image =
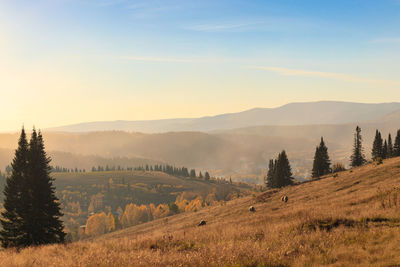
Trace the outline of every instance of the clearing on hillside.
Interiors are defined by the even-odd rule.
[[[394,266],[400,262],[400,158],[387,160],[381,165],[372,164],[341,173],[335,177],[331,175],[318,180],[277,190],[271,190],[261,194],[233,200],[223,205],[206,208],[196,212],[185,213],[153,221],[109,234],[94,240],[78,242],[66,245],[55,245],[24,249],[20,253],[10,250],[0,252],[0,260],[4,266],[169,266],[302,266],[324,265],[345,266]],[[289,197],[288,203],[280,201],[283,194]],[[196,226],[202,219],[208,223],[201,227]],[[253,206],[257,212],[249,212],[249,206]]]

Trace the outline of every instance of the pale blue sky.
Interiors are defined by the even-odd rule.
[[[295,101],[338,100],[364,102],[385,102],[400,101],[400,0],[339,0],[335,1],[255,0],[42,0],[33,1],[0,0],[0,85],[2,100],[0,105],[1,131],[18,129],[24,122],[27,126],[34,124],[41,128],[86,121],[152,119],[178,117],[193,117],[239,111],[255,107],[273,107]]]

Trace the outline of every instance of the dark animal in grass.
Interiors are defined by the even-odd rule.
[[[198,226],[202,226],[206,225],[206,221],[202,220],[198,225]]]
[[[250,206],[249,211],[251,212],[255,212],[256,211],[254,207],[255,206]]]
[[[286,203],[287,201],[288,203],[288,197],[286,196],[282,196],[281,199],[281,201]]]

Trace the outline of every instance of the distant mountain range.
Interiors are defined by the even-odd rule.
[[[215,174],[242,178],[253,177],[247,175],[260,175],[267,166],[268,160],[274,157],[283,149],[287,151],[296,177],[304,177],[309,175],[316,146],[323,135],[328,146],[332,162],[338,161],[348,165],[353,141],[353,136],[356,125],[361,125],[366,157],[370,158],[371,147],[376,129],[380,129],[385,139],[390,131],[394,136],[400,127],[400,103],[374,104],[345,103],[339,102],[291,103],[275,109],[255,109],[243,112],[195,119],[178,119],[134,122],[124,121],[86,123],[44,130],[44,136],[46,148],[53,159],[52,164],[70,168],[76,167],[89,169],[93,166],[102,165],[120,165],[125,167],[160,162],[204,170],[208,170]],[[0,137],[0,170],[11,161],[18,138],[18,133],[2,133]]]
[[[341,124],[355,123],[378,122],[390,120],[396,120],[400,122],[400,103],[389,103],[373,104],[327,101],[319,102],[292,103],[276,108],[258,108],[236,113],[223,114],[214,116],[195,118],[155,120],[143,121],[113,121],[91,122],[70,125],[46,129],[46,131],[71,132],[114,131],[123,131],[149,133],[155,133],[193,131],[209,132],[256,126],[287,126]]]

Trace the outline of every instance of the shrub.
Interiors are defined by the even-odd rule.
[[[334,173],[341,172],[346,170],[345,166],[341,163],[336,162],[333,166],[332,171]]]

